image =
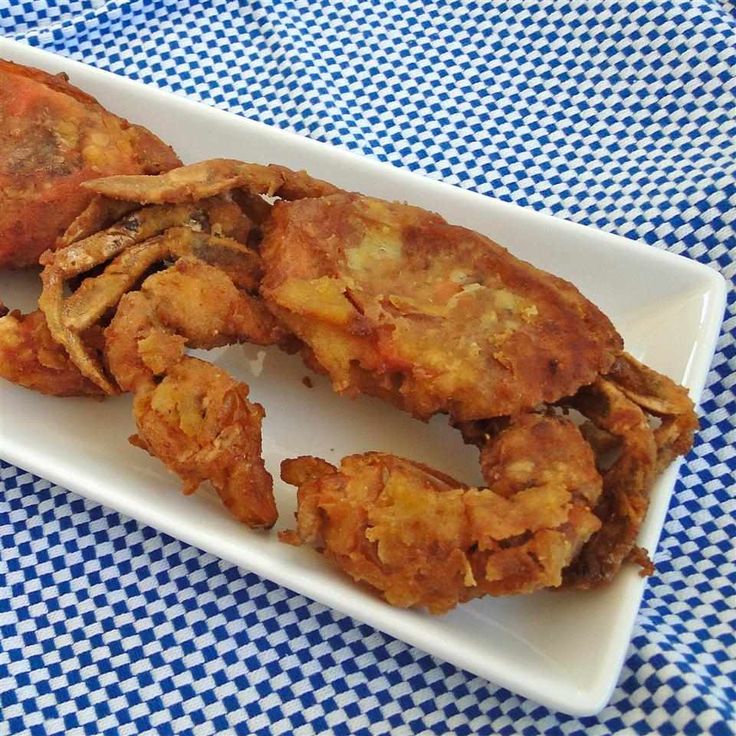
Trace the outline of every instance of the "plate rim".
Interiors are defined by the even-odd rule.
[[[688,268],[702,286],[702,294],[709,297],[708,316],[704,327],[706,334],[697,355],[697,364],[691,372],[690,391],[694,401],[699,401],[715,350],[725,309],[727,285],[725,278],[712,268],[683,256],[545,213],[540,212],[440,181],[340,148],[271,126],[105,70],[99,69],[75,60],[7,39],[0,38],[0,55],[40,66],[58,66],[106,77],[114,84],[122,83],[138,94],[163,96],[182,104],[206,110],[211,114],[237,120],[238,124],[270,136],[284,137],[296,145],[312,147],[322,154],[346,156],[390,173],[439,187],[438,192],[447,188],[479,200],[490,200],[504,207],[554,223],[610,236],[612,245],[635,249],[641,257],[660,259],[675,268]],[[355,606],[345,606],[343,602],[316,598],[299,584],[297,569],[292,576],[265,570],[260,561],[247,564],[209,545],[205,536],[205,542],[179,530],[147,509],[131,508],[125,503],[112,503],[93,487],[82,487],[64,472],[44,467],[41,458],[35,457],[28,447],[14,446],[12,436],[7,436],[0,424],[0,456],[9,463],[102,505],[113,509],[196,547],[248,569],[287,588],[372,626],[425,651],[427,646],[404,632],[395,633],[394,626],[366,619],[357,609],[361,604],[359,599]],[[588,690],[569,686],[565,695],[549,699],[532,692],[515,678],[496,673],[492,677],[485,673],[479,673],[483,678],[550,708],[578,716],[593,715],[606,706],[617,683],[627,651],[627,644],[619,647],[618,665],[592,683]],[[621,611],[628,616],[625,639],[629,642],[644,591],[644,582],[638,586],[635,601]],[[677,478],[677,468],[666,471]],[[664,524],[658,524],[658,538]],[[456,658],[444,656],[449,661],[457,662]]]

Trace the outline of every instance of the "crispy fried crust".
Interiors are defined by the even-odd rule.
[[[134,400],[134,413],[139,434],[130,440],[161,460],[184,480],[184,493],[192,493],[205,480],[210,480],[224,504],[235,518],[252,527],[269,528],[276,522],[277,514],[272,488],[272,478],[265,468],[261,454],[261,424],[264,412],[260,405],[248,401],[248,386],[236,381],[216,366],[193,358],[184,358],[171,367],[158,385],[150,383],[137,393]]]
[[[560,585],[562,572],[600,523],[590,510],[601,491],[601,479],[594,465],[593,454],[574,425],[564,419],[527,414],[511,424],[484,450],[482,467],[489,488],[473,489],[424,465],[388,454],[372,453],[344,457],[339,469],[314,457],[287,460],[282,466],[282,479],[298,486],[297,531],[281,534],[283,542],[311,544],[356,581],[367,583],[393,605],[426,607],[432,613],[443,613],[458,603],[479,596],[517,594]]]
[[[189,255],[176,261],[174,265],[145,279],[139,290],[123,294],[104,336],[107,367],[119,388],[133,392],[138,435],[131,441],[161,460],[184,480],[184,492],[192,492],[206,479],[212,483],[226,507],[238,520],[253,527],[271,527],[277,518],[271,476],[266,472],[261,454],[261,422],[264,414],[262,406],[248,402],[248,387],[213,365],[183,355],[186,346],[208,348],[241,340],[247,332],[251,339],[270,341],[274,320],[259,301],[237,288],[225,271]]]
[[[274,312],[304,343],[307,362],[329,374],[337,391],[351,393],[364,392],[382,396],[421,418],[448,411],[457,422],[511,414],[572,394],[610,367],[623,344],[608,319],[569,283],[519,260],[491,240],[469,230],[446,223],[440,216],[414,207],[352,194],[340,194],[275,205],[261,248],[265,271],[261,292]]]
[[[85,182],[85,187],[107,197],[146,204],[178,203],[191,202],[218,195],[238,187],[242,187],[268,195],[274,194],[284,180],[277,170],[258,164],[250,164],[231,159],[212,159],[178,168],[157,176],[146,175],[132,176],[120,175]]]
[[[115,314],[105,332],[105,350],[109,369],[117,384],[125,391],[133,391],[156,375],[161,373],[181,356],[185,346],[206,349],[248,340],[260,344],[273,344],[280,334],[272,316],[257,299],[237,289],[225,273],[219,269],[193,258],[183,258],[165,271],[149,276],[138,291],[125,294],[120,301]]]
[[[594,588],[610,582],[626,560],[639,564],[642,576],[652,574],[654,568],[646,551],[636,546],[636,541],[649,506],[652,486],[657,476],[678,455],[684,455],[690,449],[697,420],[692,402],[684,388],[623,352],[610,372],[590,386],[584,387],[568,402],[583,413],[592,424],[594,431],[585,432],[594,447],[603,478],[603,492],[594,512],[602,520],[602,528],[588,541],[565,574],[565,586],[580,589]],[[659,425],[652,429],[651,418],[655,416]]]
[[[635,546],[655,475],[691,446],[696,419],[686,391],[623,352],[620,338],[606,317],[570,284],[520,261],[490,240],[422,209],[346,193],[301,171],[215,159],[154,176],[113,176],[86,187],[99,193],[58,242],[68,247],[45,254],[41,312],[23,316],[0,308],[0,374],[24,385],[57,395],[98,392],[79,370],[107,391],[133,390],[139,434],[131,440],[161,459],[184,480],[187,493],[207,478],[236,517],[252,526],[269,527],[277,519],[270,479],[260,455],[261,406],[247,402],[248,388],[211,365],[184,356],[185,347],[207,348],[248,339],[259,344],[296,344],[312,368],[328,373],[339,392],[376,394],[424,419],[443,411],[481,451],[481,466],[488,488],[472,489],[426,466],[387,454],[369,453],[345,458],[339,469],[315,457],[284,461],[281,477],[299,487],[298,527],[280,536],[285,542],[313,544],[345,572],[376,589],[395,606],[423,606],[436,613],[476,596],[527,593],[546,587],[590,588],[609,581],[627,558],[652,571],[646,553]],[[553,412],[576,408],[588,419],[582,431]],[[70,91],[67,97],[85,105],[96,102]],[[64,79],[53,79],[48,90],[65,90]],[[110,321],[103,346],[101,325]],[[271,311],[255,295],[259,287]]]
[[[58,396],[102,395],[103,393],[96,385],[84,377],[68,357],[63,348],[55,342],[48,329],[43,313],[37,311],[24,315],[15,311],[0,317],[0,377],[22,386],[46,394]]]
[[[57,238],[92,199],[92,193],[80,187],[80,183],[95,177],[123,173],[133,174],[166,171],[180,163],[173,151],[148,130],[109,113],[92,97],[69,84],[65,75],[51,75],[41,71],[0,60],[0,266],[22,267],[35,263],[43,250],[53,246]]]
[[[51,334],[67,351],[71,359],[87,377],[110,394],[116,389],[105,375],[98,357],[91,353],[79,334],[115,307],[124,293],[137,285],[150,269],[169,260],[188,257],[195,259],[203,266],[212,265],[197,291],[194,278],[186,279],[190,291],[169,288],[169,302],[177,304],[181,314],[195,315],[197,308],[223,309],[222,289],[230,289],[224,304],[238,304],[239,316],[252,315],[250,322],[241,319],[240,326],[249,332],[240,335],[240,340],[250,339],[255,342],[278,340],[275,320],[259,299],[245,292],[257,289],[261,272],[261,258],[235,238],[248,238],[249,221],[234,203],[214,197],[197,203],[149,206],[129,214],[105,230],[96,232],[57,251],[44,254],[43,290],[38,304],[45,314]],[[109,260],[103,273],[83,281],[74,293],[65,298],[65,284]],[[206,296],[207,280],[218,280],[218,286]],[[270,330],[274,339],[266,338],[264,330]]]

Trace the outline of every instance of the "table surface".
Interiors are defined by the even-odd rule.
[[[0,34],[289,130],[477,191],[622,235],[699,260],[734,280],[736,198],[736,10],[727,0],[623,2],[330,2],[323,0],[188,3],[182,0],[0,0]],[[736,677],[734,520],[736,321],[731,287],[726,319],[701,406],[701,430],[681,472],[623,672],[611,702],[598,716],[579,719],[553,712],[269,582],[0,461],[0,734],[323,733],[351,734],[736,733]]]

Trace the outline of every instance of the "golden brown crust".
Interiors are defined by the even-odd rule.
[[[0,215],[0,266],[22,267],[35,263],[42,252],[50,247],[93,197],[79,185],[88,179],[115,173],[152,173],[167,170],[180,163],[173,151],[149,131],[108,112],[92,97],[68,83],[65,75],[51,75],[45,72],[0,60]]]
[[[166,375],[158,385],[151,383],[139,390],[134,399],[134,413],[139,433],[133,443],[147,450],[180,476],[184,482],[184,493],[192,493],[204,480],[209,480],[232,515],[241,522],[257,528],[271,528],[278,517],[272,490],[272,478],[265,468],[261,454],[261,424],[264,412],[260,405],[248,401],[248,386],[236,381],[216,366],[193,358],[183,358],[167,370]]]
[[[154,375],[164,373],[173,356],[177,361],[185,346],[206,349],[243,341],[246,337],[254,343],[273,344],[280,334],[273,318],[260,301],[237,289],[224,272],[192,257],[179,260],[171,267],[146,279],[139,290],[122,296],[110,324],[105,331],[105,350],[109,370],[118,385],[125,391],[134,391]],[[158,370],[153,361],[164,362]]]
[[[311,544],[356,581],[369,584],[394,606],[423,606],[433,613],[443,613],[462,601],[484,595],[518,594],[561,585],[562,571],[600,524],[590,510],[600,493],[601,479],[595,468],[592,452],[574,425],[564,419],[528,414],[514,421],[484,450],[483,471],[490,488],[473,489],[424,465],[384,453],[369,453],[343,458],[339,469],[317,458],[307,457],[286,461],[282,466],[282,479],[298,486],[297,531],[282,534],[283,542]]]
[[[461,421],[507,415],[570,395],[610,367],[623,343],[608,319],[570,284],[517,259],[494,242],[467,229],[447,224],[441,217],[418,208],[345,193],[275,205],[261,247],[265,269],[261,292],[275,313],[308,346],[310,362],[329,374],[336,390],[349,393],[365,392],[382,396],[423,419],[442,411]]]
[[[65,248],[44,255],[42,314],[0,316],[0,349],[7,357],[4,376],[54,394],[94,392],[74,366],[107,391],[133,390],[139,434],[131,441],[160,458],[183,478],[187,493],[208,478],[236,517],[253,526],[270,526],[277,517],[269,478],[260,455],[261,406],[247,402],[248,389],[211,365],[184,356],[185,347],[207,348],[244,340],[299,348],[310,367],[328,374],[339,392],[375,394],[424,419],[443,411],[481,451],[481,468],[488,488],[472,489],[429,467],[380,452],[345,457],[339,469],[315,457],[284,461],[281,477],[299,487],[297,530],[281,533],[283,542],[312,544],[355,579],[376,588],[390,603],[441,612],[476,596],[516,594],[562,585],[586,589],[610,580],[625,560],[637,562],[648,575],[653,566],[636,542],[656,473],[690,447],[697,422],[686,390],[622,352],[621,339],[605,316],[570,284],[517,259],[491,240],[418,208],[347,193],[302,172],[223,159],[198,163],[160,176],[109,177],[88,187],[101,193],[66,231]],[[588,418],[581,431],[558,413],[572,406]],[[258,192],[298,202],[263,200]],[[135,197],[133,205],[113,197]],[[259,288],[271,311],[255,295]]]
[[[71,359],[87,377],[110,394],[116,389],[106,376],[97,356],[91,354],[78,334],[114,308],[124,293],[138,284],[152,268],[169,260],[188,258],[195,259],[200,266],[190,268],[203,276],[199,284],[194,276],[184,278],[184,268],[173,271],[181,276],[179,286],[188,285],[189,289],[168,287],[168,301],[177,313],[191,321],[197,313],[196,304],[203,320],[230,305],[236,312],[221,338],[236,341],[235,327],[243,328],[237,339],[263,343],[276,342],[281,335],[274,318],[261,301],[247,292],[256,290],[260,280],[261,260],[258,254],[230,236],[248,237],[249,221],[234,203],[216,198],[188,204],[148,206],[128,215],[105,230],[97,232],[62,249],[44,254],[43,289],[38,304],[44,312],[52,335],[67,351]],[[65,298],[65,283],[109,261],[99,276],[85,279],[74,293]],[[197,347],[212,347],[216,345],[211,340]],[[167,277],[170,282],[176,278],[173,274]],[[212,286],[209,296],[203,291]]]
[[[622,353],[608,374],[582,390],[568,402],[582,412],[595,428],[593,432],[586,432],[594,444],[598,463],[603,477],[603,492],[594,512],[602,520],[602,527],[586,544],[565,574],[565,586],[581,589],[595,588],[611,581],[625,560],[639,564],[643,575],[653,573],[653,566],[645,550],[636,546],[637,537],[649,507],[651,491],[657,476],[676,456],[687,453],[691,446],[697,420],[692,403],[685,389],[666,377],[645,366],[626,353]],[[652,416],[659,425],[652,429]]]
[[[63,348],[55,342],[48,329],[43,313],[37,311],[24,315],[15,311],[0,317],[0,377],[27,388],[46,394],[57,396],[79,396],[84,395],[100,396],[104,393],[93,383],[84,377],[69,359]]]

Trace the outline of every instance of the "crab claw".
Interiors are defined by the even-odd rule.
[[[562,584],[562,572],[601,523],[590,510],[602,489],[591,449],[571,421],[557,417],[529,414],[515,418],[482,452],[481,465],[488,488],[473,489],[423,464],[384,453],[369,453],[345,457],[338,468],[315,457],[289,459],[282,464],[282,479],[298,487],[297,529],[279,535],[284,543],[313,545],[341,570],[376,589],[389,603],[402,607],[421,606],[433,613],[443,613],[460,602],[484,595],[519,594]]]

